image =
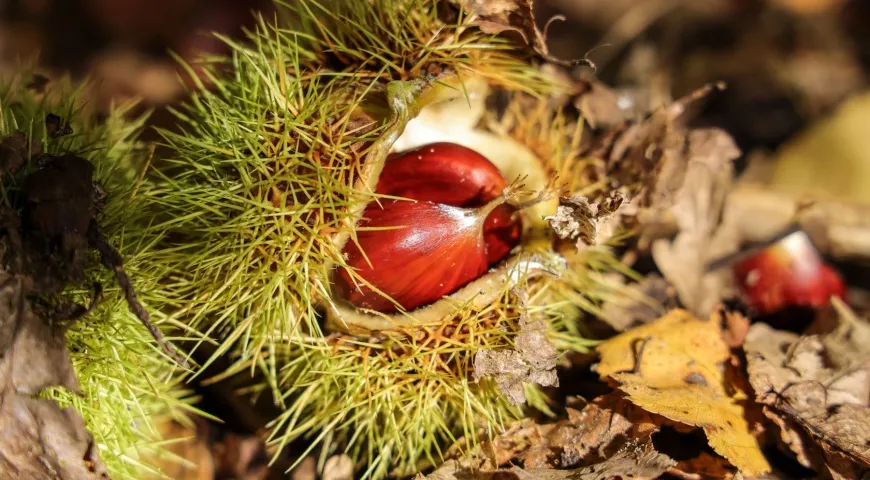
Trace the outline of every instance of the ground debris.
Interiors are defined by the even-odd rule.
[[[672,286],[662,277],[651,273],[636,283],[625,284],[624,275],[613,275],[608,278],[617,287],[614,298],[606,300],[600,318],[618,332],[624,331],[634,327],[649,323],[659,318],[671,308],[675,307],[675,293]]]
[[[730,276],[721,271],[709,272],[707,266],[713,260],[734,252],[739,248],[739,240],[730,219],[722,217],[726,199],[732,183],[732,171],[731,162],[739,156],[739,151],[730,137],[721,130],[708,129],[691,131],[679,151],[685,158],[685,176],[668,209],[669,213],[676,219],[679,231],[672,241],[661,239],[652,243],[652,255],[663,275],[675,288],[683,305],[697,315],[703,317],[710,315],[730,288]]]
[[[53,401],[37,398],[46,388],[59,387],[77,391],[78,386],[64,341],[64,332],[61,328],[49,325],[32,312],[25,298],[22,279],[0,271],[0,382],[0,473],[3,478],[41,479],[46,478],[83,479],[108,479],[108,474],[98,454],[92,437],[86,430],[82,417],[73,408],[62,408]]]
[[[578,251],[582,251],[588,246],[600,245],[608,240],[614,235],[620,219],[618,212],[620,208],[627,204],[627,199],[621,191],[612,191],[600,202],[591,202],[588,198],[581,196],[559,198],[559,205],[555,214],[544,218],[561,239],[575,239]]]
[[[605,479],[620,475],[624,478],[655,478],[677,463],[652,447],[652,435],[659,430],[651,415],[629,402],[619,392],[598,397],[580,410],[568,408],[566,419],[550,424],[538,424],[528,419],[517,422],[503,434],[481,445],[473,459],[451,460],[425,478],[429,479],[476,478],[486,479],[499,478],[531,478],[560,479]],[[509,463],[521,463],[523,468],[500,469]]]
[[[263,436],[247,435],[221,431],[219,426],[201,417],[191,416],[182,422],[176,419],[167,419],[160,425],[161,435],[167,445],[161,456],[155,459],[155,464],[160,466],[161,475],[150,475],[147,479],[170,478],[177,480],[208,480],[230,478],[241,480],[264,480],[269,477],[268,459]]]
[[[756,393],[756,400],[765,406],[765,413],[779,427],[782,443],[788,447],[802,464],[815,469],[826,468],[833,478],[857,478],[870,471],[870,452],[866,449],[870,441],[870,357],[865,343],[863,357],[855,355],[861,347],[853,341],[862,341],[866,338],[860,334],[852,336],[843,333],[865,330],[867,325],[853,318],[843,320],[845,326],[825,335],[800,336],[794,333],[774,330],[765,324],[755,324],[749,330],[744,347],[746,353],[749,379]]]
[[[26,136],[23,132],[17,131],[0,140],[0,175],[8,173],[13,173],[24,164],[29,154]]]
[[[559,381],[555,370],[559,353],[546,336],[547,325],[543,320],[533,318],[526,313],[520,320],[520,330],[515,339],[515,350],[481,350],[476,353],[474,359],[474,378],[476,382],[486,377],[492,377],[500,389],[512,403],[519,405],[526,402],[524,383],[532,383],[544,386],[559,386]]]
[[[726,198],[732,186],[733,163],[741,154],[733,139],[724,130],[713,128],[686,128],[692,106],[724,86],[719,84],[709,84],[655,111],[641,119],[627,120],[595,137],[589,150],[589,156],[600,159],[595,177],[611,185],[621,185],[627,198],[631,198],[631,209],[622,220],[640,230],[639,250],[650,249],[657,266],[665,278],[675,289],[683,306],[702,318],[709,316],[731,288],[730,276],[721,271],[708,272],[708,264],[713,260],[738,250],[739,242],[733,218],[724,216]],[[677,231],[675,238],[651,240],[662,235],[659,230],[668,229],[671,234],[675,223]]]
[[[680,423],[703,428],[711,447],[747,475],[755,475],[767,472],[770,468],[752,431],[742,404],[746,395],[734,385],[730,385],[724,376],[725,364],[731,356],[729,347],[723,336],[721,316],[717,314],[707,321],[698,320],[686,310],[674,310],[654,322],[625,332],[597,346],[602,361],[594,368],[602,377],[612,380],[627,395],[629,400],[646,410]]]
[[[542,58],[551,63],[564,66],[570,66],[585,65],[594,67],[591,61],[584,59],[566,61],[557,58],[550,54],[547,44],[547,28],[554,20],[564,20],[563,16],[558,15],[549,19],[543,31],[538,28],[535,16],[534,0],[451,0],[464,10],[476,16],[475,23],[483,32],[490,34],[498,34],[508,31],[516,32],[521,36],[524,42],[528,45]]]

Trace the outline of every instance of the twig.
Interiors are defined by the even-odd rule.
[[[92,221],[89,228],[88,235],[90,243],[100,254],[102,264],[115,273],[116,280],[124,295],[130,311],[138,318],[166,354],[184,368],[189,368],[189,363],[175,348],[169,341],[165,340],[161,331],[151,322],[149,313],[140,302],[130,279],[123,267],[123,259],[119,252],[110,245],[96,223]]]

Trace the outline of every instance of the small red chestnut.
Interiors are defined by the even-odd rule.
[[[845,283],[834,269],[825,264],[806,234],[800,230],[785,237],[776,243],[745,259],[740,261],[733,266],[733,272],[738,285],[752,307],[762,313],[770,313],[788,306],[799,306],[820,307],[829,305],[831,296],[842,298],[846,295]]]
[[[339,269],[336,278],[340,294],[356,306],[386,313],[396,312],[397,306],[385,294],[407,311],[430,303],[455,291],[484,274],[490,266],[502,260],[519,242],[521,227],[519,212],[501,195],[508,184],[498,168],[477,152],[456,144],[434,143],[392,156],[386,161],[376,188],[376,193],[414,199],[373,202],[364,211],[356,241],[349,241],[344,250],[347,265],[370,284],[355,283],[346,269]]]

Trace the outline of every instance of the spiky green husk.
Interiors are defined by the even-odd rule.
[[[535,281],[533,286],[522,281],[505,283],[496,301],[479,311],[461,304],[442,323],[375,338],[363,339],[340,335],[282,346],[275,352],[281,366],[273,394],[280,399],[284,413],[272,423],[271,444],[278,449],[301,437],[311,441],[309,448],[324,445],[324,453],[338,449],[349,453],[365,478],[383,478],[389,475],[407,476],[444,460],[444,448],[463,438],[462,453],[470,452],[481,442],[501,432],[507,422],[523,417],[525,407],[511,404],[492,378],[475,379],[474,357],[481,352],[514,349],[516,335],[521,332],[520,317],[524,314],[547,321],[549,340],[562,351],[584,351],[594,343],[579,336],[577,320],[585,308],[593,309],[597,298],[609,290],[593,279],[598,265],[609,270],[614,261],[606,251],[590,250],[572,264],[574,269],[557,278]],[[525,384],[527,405],[549,413],[548,398],[535,384]],[[513,289],[532,293],[523,303]],[[271,386],[262,383],[251,390],[254,395]]]
[[[500,74],[505,83],[531,89],[547,86],[528,65],[507,55],[505,44],[474,31],[459,33],[467,27],[440,23],[434,2],[406,1],[339,2],[334,12],[311,0],[278,7],[282,15],[298,19],[308,29],[293,30],[261,20],[258,31],[246,45],[233,44],[233,57],[206,70],[214,86],[211,91],[199,90],[190,104],[179,116],[183,123],[181,132],[163,132],[174,157],[164,160],[156,171],[157,180],[145,184],[139,193],[141,219],[158,219],[136,233],[146,242],[159,242],[134,262],[141,276],[162,280],[145,294],[150,302],[162,305],[166,315],[219,340],[216,356],[233,349],[242,361],[263,359],[274,377],[277,372],[273,352],[275,345],[301,336],[322,335],[315,304],[328,296],[328,276],[331,265],[343,263],[338,235],[352,229],[359,208],[372,199],[365,192],[367,171],[386,152],[376,152],[376,142],[397,121],[389,103],[388,81],[407,78],[433,78],[426,68],[456,71],[460,86],[463,76]],[[339,68],[327,71],[323,65],[331,55]],[[229,77],[218,76],[223,68],[231,72]]]
[[[462,88],[466,79],[480,80],[535,99],[560,88],[557,82],[542,75],[509,43],[481,33],[460,16],[445,24],[438,13],[447,2],[374,0],[322,4],[307,0],[292,4],[278,3],[278,20],[261,20],[257,32],[244,44],[231,43],[233,54],[205,69],[211,89],[198,89],[188,107],[179,112],[181,131],[163,133],[171,157],[156,163],[154,174],[138,189],[132,223],[140,226],[127,232],[137,251],[129,266],[141,277],[154,280],[142,294],[166,319],[201,333],[202,341],[215,342],[217,355],[230,355],[237,361],[227,375],[242,371],[258,372],[257,382],[248,394],[271,393],[285,412],[272,423],[271,444],[278,449],[304,436],[326,453],[340,448],[349,452],[367,477],[381,478],[389,473],[408,474],[441,458],[443,447],[463,435],[471,445],[521,414],[489,380],[473,381],[473,358],[478,351],[511,348],[518,330],[519,305],[508,283],[498,301],[480,310],[458,307],[438,326],[364,338],[324,331],[318,303],[329,302],[329,272],[345,264],[340,248],[353,231],[359,211],[370,199],[380,162],[428,92]],[[576,322],[583,308],[590,309],[607,288],[592,280],[595,271],[612,269],[615,262],[604,249],[593,248],[574,256],[564,277],[528,285],[532,314],[548,321],[552,341],[563,349],[582,350],[589,345],[579,334]],[[547,172],[564,175],[572,192],[585,188],[578,142],[580,126],[543,114],[528,121],[528,139],[553,144],[536,154]],[[530,403],[546,410],[546,399],[538,389],[526,388]],[[513,127],[506,129],[519,138],[525,133]],[[452,84],[441,85],[447,71]]]
[[[87,284],[99,281],[106,287],[99,307],[90,315],[74,322],[67,332],[67,343],[81,391],[76,393],[60,388],[50,388],[42,394],[64,405],[71,405],[81,414],[99,449],[101,457],[114,478],[138,478],[145,472],[158,472],[153,456],[160,453],[163,440],[155,429],[159,417],[177,415],[190,408],[190,398],[177,377],[175,364],[164,355],[149,333],[129,311],[111,273],[104,270],[94,257],[94,267],[86,270]],[[84,99],[85,85],[74,88],[73,83],[63,80],[52,81],[46,93],[37,93],[26,87],[29,77],[22,75],[0,81],[0,139],[17,131],[25,134],[29,143],[40,142],[42,153],[55,154],[71,153],[89,159],[96,167],[95,178],[109,196],[99,220],[111,243],[117,245],[123,243],[123,223],[132,189],[135,185],[138,164],[143,158],[137,138],[145,119],[130,117],[132,105],[112,110],[108,117],[98,121]],[[18,208],[12,201],[24,175],[34,166],[28,165],[15,175],[5,173],[2,182],[3,199],[7,207]],[[59,116],[72,127],[73,134],[55,138],[46,135],[45,120],[49,112]],[[85,305],[92,301],[93,291],[70,287],[63,293],[66,298]]]

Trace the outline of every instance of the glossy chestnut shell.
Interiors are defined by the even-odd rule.
[[[336,276],[338,293],[353,305],[386,313],[397,312],[399,306],[409,310],[431,303],[453,292],[484,274],[490,266],[500,262],[519,243],[521,231],[520,213],[506,203],[485,209],[480,208],[499,197],[507,184],[501,172],[486,158],[474,151],[456,144],[442,142],[427,145],[394,155],[387,159],[376,187],[376,193],[418,200],[379,200],[368,205],[358,226],[357,238],[348,242],[343,251],[348,265],[371,285],[354,281],[347,269],[339,268]]]

